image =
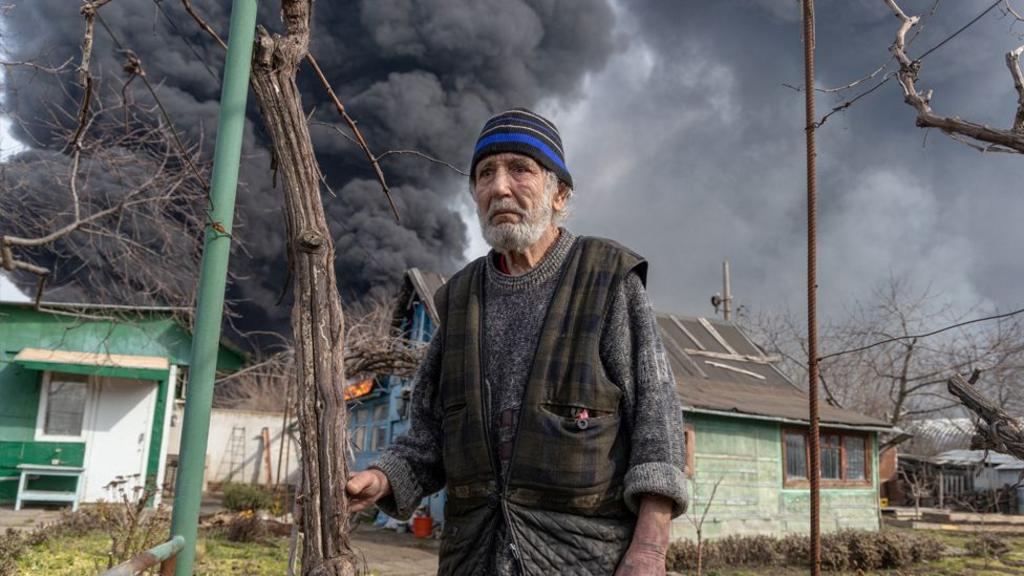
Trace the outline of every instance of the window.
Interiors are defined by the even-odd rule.
[[[850,436],[846,436],[843,440],[845,448],[847,471],[846,476],[848,480],[866,480],[867,465],[866,450],[866,443],[864,437]]]
[[[362,407],[352,411],[352,416],[350,420],[351,431],[350,438],[354,451],[363,452],[366,448],[366,433],[367,429],[366,425],[369,414],[368,408]]]
[[[184,401],[186,398],[187,386],[189,375],[189,370],[187,366],[178,366],[176,375],[174,399]]]
[[[372,433],[370,450],[375,451],[382,450],[387,444],[387,426],[379,426],[374,428]]]
[[[374,451],[382,450],[387,444],[388,439],[389,407],[388,403],[381,403],[373,407],[373,426],[371,433],[369,450]]]
[[[354,451],[361,452],[365,450],[365,445],[366,427],[357,427],[352,430],[350,438]]]
[[[871,453],[867,435],[862,433],[832,430],[822,430],[819,437],[820,461],[820,475],[823,487],[869,486],[871,482]],[[803,488],[809,486],[810,457],[809,450],[809,429],[783,429],[784,486],[791,488]]]
[[[56,373],[49,373],[48,377],[44,378],[44,385],[41,399],[43,411],[42,434],[48,436],[81,437],[88,389],[88,377],[83,375]]]
[[[784,451],[787,479],[808,479],[807,473],[808,467],[807,458],[806,437],[803,433],[797,432],[787,432],[784,434],[785,442]]]
[[[684,472],[687,477],[692,477],[694,473],[695,453],[695,435],[693,424],[686,424],[684,427],[685,463],[684,468]]]
[[[821,434],[819,437],[821,456],[821,478],[828,480],[837,480],[842,478],[840,442],[838,435]]]

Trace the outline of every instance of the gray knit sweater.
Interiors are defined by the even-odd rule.
[[[607,376],[623,390],[622,414],[632,438],[629,470],[625,479],[626,506],[637,512],[642,494],[658,494],[674,501],[674,516],[682,513],[687,505],[683,472],[684,452],[682,413],[671,370],[667,361],[654,316],[640,278],[632,273],[613,296],[601,337],[601,357]],[[520,276],[508,276],[497,269],[495,252],[490,253],[484,287],[486,373],[490,385],[491,435],[501,463],[500,479],[503,483],[508,461],[501,457],[501,447],[511,441],[507,433],[514,428],[546,311],[556,289],[560,272],[577,237],[563,228],[558,238],[534,269]],[[433,340],[415,378],[411,409],[411,426],[408,434],[395,440],[374,466],[384,472],[392,486],[392,495],[378,502],[381,509],[393,517],[408,518],[423,498],[445,486],[442,452],[443,408],[436,393],[441,367],[441,339]],[[494,560],[489,574],[515,574],[503,529],[494,540],[496,548],[488,552]]]

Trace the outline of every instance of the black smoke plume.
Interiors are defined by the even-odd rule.
[[[613,11],[605,1],[585,0],[371,0],[359,1],[314,2],[312,52],[377,153],[390,149],[414,149],[465,167],[478,126],[492,113],[516,105],[532,106],[545,98],[573,98],[585,73],[600,69],[616,49]],[[388,292],[409,266],[450,273],[461,264],[467,232],[454,207],[466,183],[447,168],[412,157],[391,157],[383,164],[403,219],[396,224],[361,152],[334,129],[314,124],[311,132],[330,191],[324,189],[324,201],[337,245],[337,271],[343,299],[352,302]],[[192,21],[178,0],[117,0],[102,7],[99,14],[121,44],[120,50],[102,23],[97,22],[91,68],[98,94],[108,101],[116,100],[127,77],[123,69],[128,49],[137,54],[167,113],[186,142],[201,142],[209,159],[215,136],[223,50]],[[242,243],[232,254],[229,299],[235,301],[236,325],[242,329],[286,331],[289,301],[277,303],[286,281],[280,191],[275,189],[267,140],[251,95],[238,200],[236,236]],[[30,174],[40,151],[60,154],[66,144],[53,128],[53,121],[72,126],[82,90],[74,85],[73,70],[54,76],[28,66],[7,67],[3,105],[16,122],[15,137],[33,149],[8,159],[4,168]],[[54,66],[80,59],[84,23],[77,1],[34,0],[9,7],[3,27],[5,59]],[[90,256],[83,253],[59,268],[64,273],[53,282],[66,293],[88,301],[99,283],[120,281],[95,272],[85,273]],[[308,68],[303,68],[299,79],[305,106],[315,121],[344,126]],[[230,1],[195,0],[195,9],[226,36]],[[271,30],[280,28],[277,2],[260,2],[260,21]],[[152,107],[155,101],[137,80],[129,85],[127,95],[137,106]],[[11,214],[0,215],[0,228],[9,229]],[[60,203],[62,195],[48,191],[44,196]],[[53,186],[47,178],[23,180]]]

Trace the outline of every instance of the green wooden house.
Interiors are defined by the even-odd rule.
[[[691,503],[688,515],[697,519],[710,506],[703,528],[705,537],[731,535],[809,533],[809,427],[807,394],[788,380],[775,366],[779,359],[768,356],[731,322],[658,313],[658,321],[683,404],[687,450],[686,474]],[[879,530],[880,523],[878,464],[879,434],[893,432],[892,426],[884,421],[822,403],[820,408],[821,446],[821,525],[824,532],[845,529]],[[682,516],[673,523],[672,538],[695,538],[693,522]]]
[[[89,502],[117,497],[117,489],[131,490],[149,483],[163,485],[171,402],[181,391],[190,357],[191,337],[171,308],[56,304],[0,303],[0,502],[30,503],[40,501]],[[242,351],[223,344],[218,353],[218,368],[226,371],[237,370],[245,360]]]

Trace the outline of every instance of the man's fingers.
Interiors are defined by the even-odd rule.
[[[368,480],[363,474],[357,474],[348,480],[346,484],[346,491],[352,496],[357,496],[370,485]]]

